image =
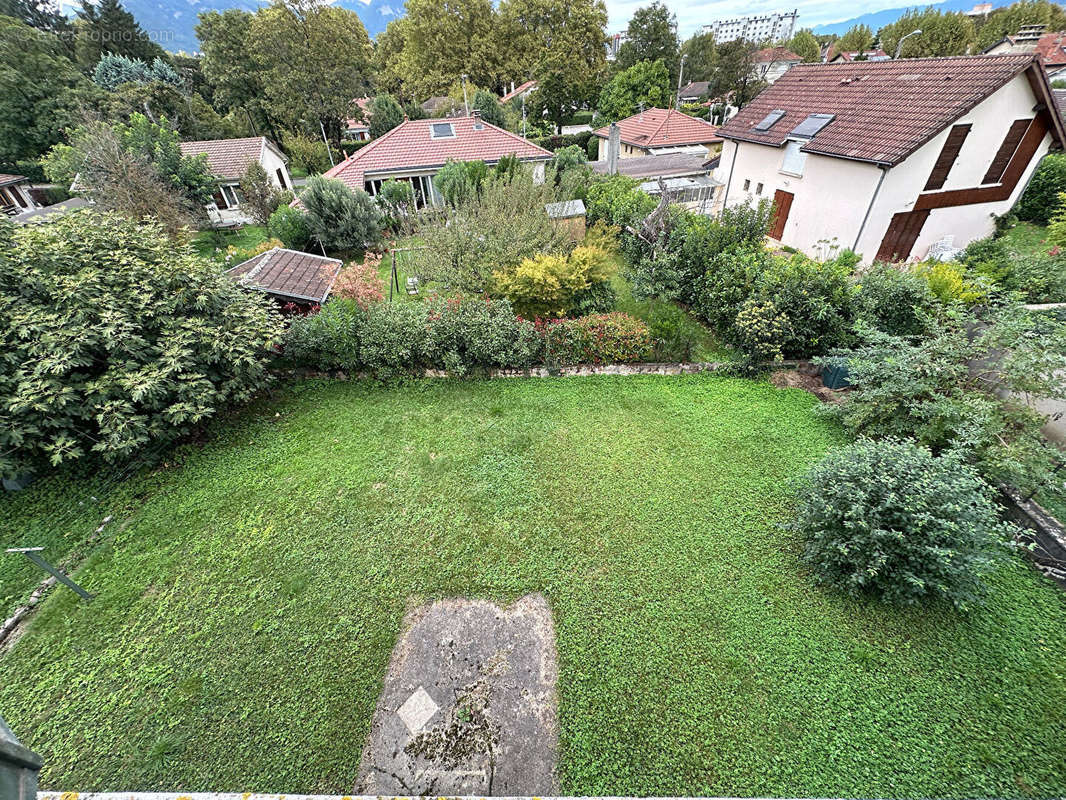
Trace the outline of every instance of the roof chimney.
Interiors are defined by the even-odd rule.
[[[471,116],[473,119],[473,130],[483,130],[482,117],[482,112],[476,108],[471,111]]]

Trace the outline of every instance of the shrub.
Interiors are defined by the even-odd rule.
[[[516,318],[514,311],[508,301],[477,298],[438,298],[427,303],[427,326],[423,348],[423,359],[426,366],[447,369],[451,374],[462,375],[473,369],[506,368],[525,368],[536,362],[541,352],[541,341],[533,323]]]
[[[1057,202],[1056,207],[1050,218],[1047,230],[1047,241],[1058,247],[1066,246],[1066,192],[1062,192],[1057,197]]]
[[[352,252],[365,250],[381,241],[383,219],[381,212],[370,196],[364,191],[351,189],[338,180],[316,176],[310,179],[300,199],[306,210],[306,221],[311,235],[329,249]]]
[[[870,595],[889,603],[912,604],[942,598],[963,609],[980,597],[980,578],[989,569],[1011,534],[1011,528],[999,522],[989,486],[957,455],[933,456],[930,451],[911,442],[861,440],[850,446],[832,452],[799,482],[797,514],[790,526],[801,533],[805,541],[804,559],[818,581],[855,595]]]
[[[219,411],[252,396],[266,381],[268,353],[281,334],[281,319],[264,296],[242,290],[213,264],[195,256],[187,246],[176,247],[160,225],[80,210],[43,225],[0,228],[0,471],[5,476],[81,458],[91,453],[110,460],[132,456],[148,444],[178,438]]]
[[[306,250],[311,237],[305,213],[299,209],[286,205],[278,207],[270,217],[268,224],[268,229],[271,236],[282,241],[286,248],[297,250]]]
[[[609,280],[604,280],[591,284],[585,288],[574,293],[567,311],[568,316],[586,316],[607,313],[615,309],[618,301],[617,294]]]
[[[281,192],[273,182],[258,161],[252,161],[240,180],[240,188],[244,198],[241,206],[249,212],[251,217],[257,225],[267,225],[273,212],[278,208]]]
[[[385,223],[387,227],[394,228],[404,218],[415,209],[415,198],[412,184],[408,181],[389,179],[384,182],[374,199],[385,214]]]
[[[652,351],[652,341],[647,325],[640,320],[619,312],[571,319],[557,320],[539,324],[545,339],[544,352],[547,363],[555,365],[618,363],[646,361]]]
[[[432,181],[446,203],[452,206],[458,206],[474,199],[479,193],[483,183],[488,174],[488,168],[484,161],[461,161],[449,160],[439,171]]]
[[[956,262],[924,262],[913,266],[914,273],[925,280],[934,296],[943,303],[962,303],[971,305],[984,301],[988,296],[987,282],[969,277],[964,266]]]
[[[554,158],[551,163],[560,173],[570,168],[585,164],[587,160],[585,152],[582,148],[576,145],[570,145],[555,152]]]
[[[376,138],[386,133],[401,124],[404,120],[404,110],[393,96],[384,92],[374,97],[369,104],[368,111],[368,125],[370,136]]]
[[[599,221],[622,228],[639,224],[659,203],[656,199],[638,189],[639,181],[619,175],[615,175],[595,182],[589,186],[586,197],[587,222],[592,223]]]
[[[774,257],[760,245],[749,245],[725,251],[714,257],[707,266],[697,293],[696,307],[700,315],[720,331],[730,327],[745,302],[754,295],[758,276],[770,269]]]
[[[1004,282],[1006,288],[1023,292],[1027,301],[1031,303],[1057,303],[1066,302],[1066,253],[1061,252],[1057,246],[1048,251],[1017,256],[1012,261],[1010,274]]]
[[[856,279],[858,292],[856,296],[858,316],[864,323],[892,336],[910,337],[922,335],[926,331],[928,315],[932,314],[937,301],[928,284],[923,278],[910,271],[887,264],[875,264],[872,268]]]
[[[592,286],[608,281],[614,269],[614,263],[605,251],[597,247],[579,246],[568,255],[544,253],[525,259],[512,269],[494,272],[494,293],[507,297],[519,313],[529,318],[563,315],[575,306],[575,297]]]
[[[282,134],[282,145],[293,166],[300,169],[309,174],[320,174],[327,171],[331,165],[326,143],[319,139],[296,133],[287,132]]]
[[[1051,153],[1045,156],[1035,171],[1031,180],[1016,208],[1017,218],[1041,225],[1047,225],[1058,204],[1059,193],[1066,192],[1066,154]]]
[[[1052,474],[1062,454],[1040,434],[1047,419],[1036,407],[1037,399],[1066,399],[1066,328],[1050,320],[1037,318],[1020,306],[1008,306],[981,320],[954,308],[944,309],[937,318],[931,318],[927,335],[913,342],[872,332],[864,345],[845,355],[854,387],[840,406],[826,407],[823,413],[835,417],[857,436],[910,438],[936,452],[961,451],[989,481],[1002,481],[1028,491],[1041,489],[1062,494],[1062,482]]]
[[[348,264],[342,269],[332,287],[331,294],[354,301],[358,306],[364,309],[373,303],[381,302],[384,298],[384,281],[381,277],[378,269],[381,261],[381,256],[367,253],[362,262]]]
[[[1003,241],[992,237],[982,239],[974,240],[964,250],[960,260],[972,273],[980,275],[997,284],[1006,284],[1011,271],[1011,254]]]
[[[780,311],[772,300],[763,300],[749,299],[742,307],[734,322],[732,338],[740,350],[753,362],[778,361],[783,357],[783,343],[787,337],[789,326],[789,318]]]

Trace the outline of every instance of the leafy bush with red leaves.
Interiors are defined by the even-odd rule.
[[[364,310],[374,303],[382,301],[384,297],[384,282],[378,271],[381,255],[367,253],[362,263],[350,263],[342,269],[332,288],[332,295],[355,301],[358,306]]]
[[[650,332],[645,322],[620,312],[572,318],[537,323],[545,342],[544,358],[546,363],[563,365],[589,363],[593,364],[638,362],[649,359],[652,351],[652,341]]]

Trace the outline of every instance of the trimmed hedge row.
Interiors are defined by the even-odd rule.
[[[459,376],[474,370],[523,369],[538,364],[618,363],[645,360],[651,352],[651,335],[645,323],[620,313],[597,315],[570,320],[530,321],[516,316],[508,300],[457,298],[436,298],[422,303],[376,303],[363,310],[350,300],[332,299],[319,313],[294,320],[284,339],[284,354],[293,365],[319,369],[370,373],[382,378],[418,373],[427,369],[442,369]]]

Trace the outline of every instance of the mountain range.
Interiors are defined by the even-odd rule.
[[[817,35],[842,34],[855,25],[866,25],[876,34],[879,28],[894,22],[907,11],[913,8],[923,9],[930,7],[943,12],[970,11],[978,1],[991,2],[994,8],[1008,5],[1014,0],[944,0],[943,2],[931,4],[917,4],[907,7],[889,9],[869,13],[839,22],[815,26],[811,29]]]

